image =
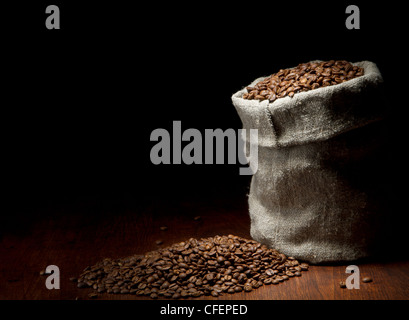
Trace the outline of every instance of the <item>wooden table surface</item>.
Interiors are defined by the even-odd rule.
[[[144,253],[158,247],[155,240],[163,240],[162,247],[193,237],[197,238],[228,234],[249,237],[249,219],[245,196],[232,198],[178,202],[166,201],[146,201],[144,205],[122,206],[107,208],[92,199],[68,206],[47,208],[29,216],[15,216],[13,220],[7,224],[1,238],[0,253],[0,300],[58,300],[87,299],[92,289],[78,289],[70,278],[77,277],[86,266],[91,265],[106,257],[115,258]],[[293,278],[278,285],[265,286],[248,293],[225,294],[217,298],[204,296],[198,299],[243,300],[280,300],[284,299],[309,300],[347,300],[356,299],[407,300],[409,296],[409,260],[357,262],[362,277],[369,276],[373,279],[372,283],[361,283],[360,289],[343,289],[339,287],[339,282],[348,278],[345,272],[346,264],[338,265],[313,266],[299,278]],[[39,273],[50,264],[60,267],[60,290],[48,290],[45,285],[46,276]],[[129,299],[150,299],[133,295],[111,294],[99,294],[96,299],[112,300]],[[161,226],[168,226],[166,231],[159,230]],[[202,217],[198,220],[194,220],[198,216]]]

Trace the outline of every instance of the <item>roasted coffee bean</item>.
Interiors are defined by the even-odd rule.
[[[309,267],[309,265],[305,263],[302,263],[299,265],[302,271],[307,271]]]
[[[244,291],[249,292],[253,290],[253,289],[252,285],[248,284],[245,284],[244,287]]]
[[[242,99],[265,101],[264,100],[268,99],[270,103],[274,102],[277,98],[282,98],[286,96],[293,97],[298,93],[316,89],[322,87],[339,84],[349,80],[363,75],[364,71],[362,67],[355,66],[344,60],[336,61],[332,60],[315,63],[310,62],[299,64],[296,68],[282,70],[262,80],[252,87],[246,87],[247,93],[243,93]]]
[[[373,281],[373,279],[369,277],[365,277],[361,280],[365,283],[368,283]]]
[[[235,292],[241,292],[242,290],[243,289],[239,286],[235,286],[234,288]]]
[[[342,280],[339,284],[341,288],[346,288],[347,287],[345,282],[343,281]]]
[[[173,294],[172,297],[174,299],[178,299],[182,296],[177,292]]]
[[[132,294],[150,296],[153,300],[160,297],[177,299],[187,297],[199,297],[203,295],[211,295],[217,297],[225,293],[248,292],[265,285],[276,284],[289,278],[288,274],[298,275],[297,273],[308,269],[308,265],[286,256],[257,242],[232,235],[199,239],[193,239],[175,244],[169,247],[156,250],[143,255],[137,255],[117,260],[105,259],[93,266],[85,269],[78,279],[77,285],[79,288],[88,287],[92,288],[99,293],[105,292],[111,294]],[[292,75],[286,81],[290,82],[295,80]]]

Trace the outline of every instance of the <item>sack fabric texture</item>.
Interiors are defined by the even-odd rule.
[[[252,177],[248,199],[251,222],[250,235],[256,240],[289,256],[315,264],[332,262],[351,261],[370,256],[376,248],[377,235],[381,225],[381,217],[384,213],[383,196],[383,186],[378,179],[376,172],[383,169],[381,160],[384,133],[381,125],[385,109],[385,100],[382,88],[383,79],[376,65],[368,60],[352,64],[364,68],[364,75],[340,84],[320,88],[278,99],[272,103],[268,101],[246,100],[241,97],[247,90],[243,89],[232,95],[232,101],[242,121],[244,129],[258,129],[258,169]],[[250,86],[254,85],[264,78],[258,78]],[[250,141],[246,140],[245,145],[248,151]]]

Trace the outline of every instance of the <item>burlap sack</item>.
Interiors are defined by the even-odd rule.
[[[380,125],[385,106],[382,88],[382,77],[375,63],[364,61],[354,64],[364,68],[364,75],[343,83],[296,94],[293,98],[285,97],[272,102],[241,99],[247,89],[240,90],[232,96],[233,103],[242,121],[244,129],[258,129],[258,169],[252,178],[249,196],[249,209],[251,220],[251,237],[290,256],[313,263],[356,260],[371,255],[379,228],[379,217],[383,214],[382,197],[382,186],[378,181],[376,173],[382,166],[379,161],[382,150],[383,133]],[[264,78],[259,78],[250,85],[253,85]]]

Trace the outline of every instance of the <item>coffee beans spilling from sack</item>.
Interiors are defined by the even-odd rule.
[[[253,99],[262,101],[267,99],[272,102],[279,98],[287,96],[292,97],[297,93],[311,90],[322,87],[338,84],[363,75],[364,69],[343,60],[337,61],[331,60],[331,61],[303,63],[294,68],[288,69],[283,69],[259,82],[253,87],[246,87],[247,91],[243,96],[244,99]]]
[[[277,284],[295,276],[301,276],[301,272],[308,270],[308,264],[299,262],[292,257],[288,257],[274,249],[270,249],[256,241],[245,239],[237,236],[229,235],[206,238],[200,240],[192,238],[187,241],[178,243],[166,248],[162,248],[143,255],[136,255],[118,260],[105,259],[91,267],[87,267],[78,279],[78,288],[91,287],[99,292],[145,295],[155,299],[161,296],[165,298],[173,298],[198,297],[204,295],[211,295],[216,297],[224,293],[247,292],[264,285]]]

